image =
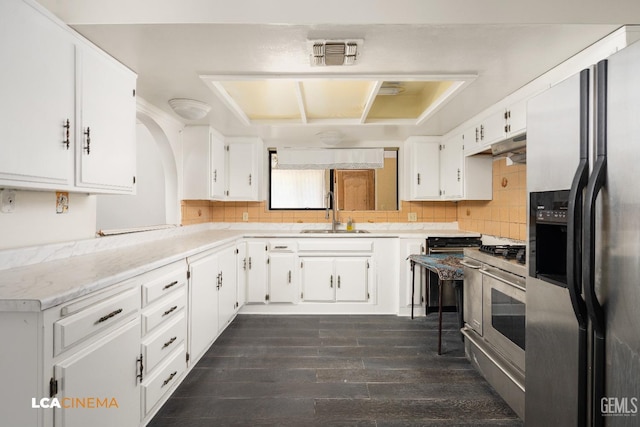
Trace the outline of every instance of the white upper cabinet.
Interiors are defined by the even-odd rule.
[[[410,137],[405,142],[405,165],[407,165],[406,184],[406,189],[409,200],[423,200],[436,199],[440,197],[440,185],[439,178],[440,174],[439,163],[439,142],[423,137]]]
[[[462,135],[457,135],[441,143],[440,158],[440,180],[441,188],[440,193],[442,197],[446,199],[457,198],[463,198],[463,192],[462,178],[463,170],[463,142]]]
[[[209,131],[210,147],[210,161],[211,173],[208,178],[211,184],[209,192],[211,198],[221,200],[225,198],[226,184],[226,165],[225,144],[222,138],[216,135],[214,135],[212,131]]]
[[[259,192],[261,156],[262,152],[262,141],[258,138],[227,138],[227,185],[226,196],[227,200],[237,200],[258,201],[260,196]]]
[[[135,75],[120,66],[100,52],[84,48],[79,51],[78,69],[80,101],[78,115],[81,125],[77,139],[80,143],[77,152],[79,173],[76,178],[77,186],[98,189],[109,189],[115,192],[133,192],[135,177],[136,136],[135,132],[136,114],[135,85]]]
[[[183,149],[184,183],[183,193],[185,199],[199,199],[249,201],[260,201],[260,184],[262,160],[262,142],[259,138],[247,137],[225,138],[207,126],[187,126],[184,131]]]
[[[507,137],[514,136],[526,132],[526,108],[528,99],[523,99],[507,108],[505,113],[506,117],[506,133]]]
[[[0,187],[89,192],[128,193],[134,192],[135,158],[135,123],[136,105],[134,92],[136,81],[135,74],[72,31],[34,2],[15,0],[6,0],[0,3],[0,15],[3,19],[0,28],[0,52],[4,64],[0,69],[0,77],[4,83],[0,89],[2,99],[0,129]],[[84,149],[90,140],[90,155]],[[88,126],[92,129],[85,135]]]
[[[66,188],[73,183],[73,166],[75,111],[75,47],[73,38],[56,24],[27,4],[20,1],[1,1],[0,6],[0,54],[3,64],[0,68],[0,100],[0,136],[0,186],[16,186],[32,188]],[[65,127],[69,121],[69,131]]]

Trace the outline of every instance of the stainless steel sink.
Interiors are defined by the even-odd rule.
[[[347,230],[337,230],[317,229],[309,229],[305,230],[302,230],[301,233],[306,234],[358,234],[369,233],[369,231],[365,230],[361,230],[361,229],[349,231]]]

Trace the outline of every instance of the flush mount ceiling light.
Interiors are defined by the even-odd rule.
[[[358,55],[358,45],[362,46],[362,40],[315,40],[310,42],[311,47],[310,62],[312,66],[331,66],[354,65]]]
[[[190,99],[177,98],[167,101],[176,114],[185,119],[190,120],[199,120],[205,117],[212,107],[203,102]]]
[[[376,95],[391,96],[398,95],[404,92],[405,88],[401,86],[401,82],[384,82],[378,91]]]

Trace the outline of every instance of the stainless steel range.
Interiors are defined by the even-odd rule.
[[[462,263],[464,267],[464,326],[461,331],[465,337],[465,351],[468,358],[474,366],[488,381],[520,417],[524,420],[525,340],[526,284],[525,245],[501,245],[499,246],[483,246],[478,249],[464,249],[465,258]]]

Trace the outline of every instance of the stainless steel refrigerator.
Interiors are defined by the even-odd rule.
[[[640,426],[640,53],[640,44],[636,43],[542,93],[529,101],[527,111],[527,184],[529,200],[529,243],[526,311],[525,422],[527,426]]]

